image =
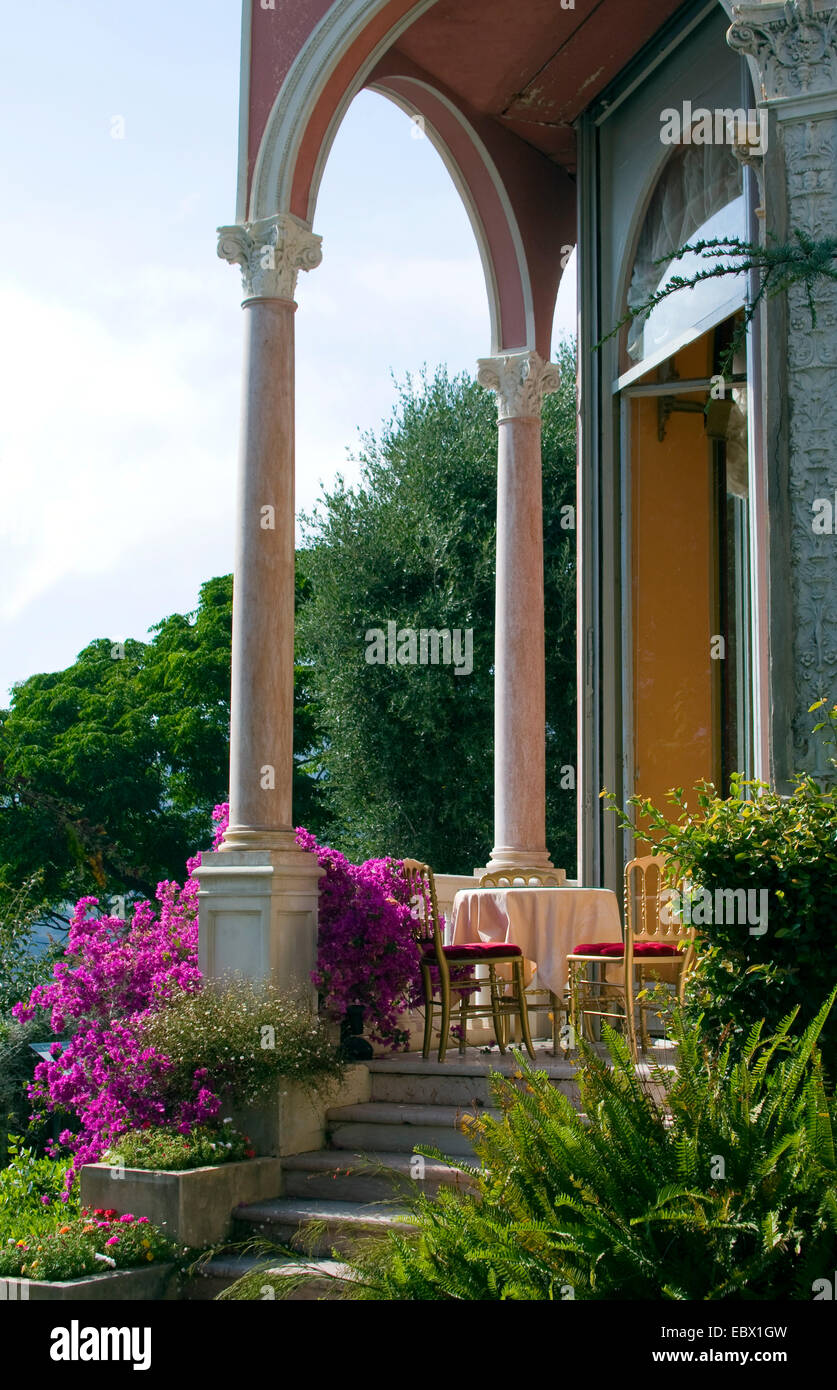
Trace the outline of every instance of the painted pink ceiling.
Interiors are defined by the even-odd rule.
[[[517,0],[440,0],[399,38],[397,49],[459,96],[472,108],[501,121],[503,125],[568,169],[575,165],[575,144],[572,122],[666,21],[681,7],[682,0],[575,0],[575,9],[562,9],[559,0]]]

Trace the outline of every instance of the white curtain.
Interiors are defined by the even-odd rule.
[[[641,304],[665,279],[672,255],[692,239],[702,226],[725,206],[740,197],[742,189],[741,167],[728,145],[685,145],[678,148],[668,161],[656,186],[643,226],[627,298],[629,308]],[[643,330],[647,315],[640,315],[630,324],[628,335],[628,353],[633,360],[640,361],[643,355]],[[654,264],[662,258],[669,258],[666,263]]]

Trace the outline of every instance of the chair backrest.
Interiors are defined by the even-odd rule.
[[[405,878],[407,883],[410,903],[414,910],[415,927],[414,931],[415,939],[422,945],[441,945],[441,931],[434,875],[429,866],[416,860],[404,859],[402,863]]]
[[[675,911],[676,901],[671,899],[672,886],[667,877],[668,858],[663,855],[636,857],[625,866],[624,901],[626,942],[655,942],[667,945],[690,941],[693,936],[693,928],[679,919]]]
[[[564,869],[522,868],[485,872],[479,879],[479,888],[545,887],[560,887],[566,883],[566,873]]]

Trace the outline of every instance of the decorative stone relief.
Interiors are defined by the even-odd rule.
[[[322,238],[312,233],[305,223],[291,214],[277,214],[271,217],[248,223],[218,228],[218,256],[241,267],[242,283],[245,298],[275,298],[293,300],[299,271],[309,271],[317,267],[322,259]]]
[[[789,0],[783,5],[752,4],[733,7],[733,23],[726,38],[732,48],[749,54],[756,59],[761,77],[763,99],[769,101],[777,98],[815,95],[832,91],[837,85],[837,9],[814,0]]]
[[[837,535],[815,535],[812,524],[814,499],[833,497],[837,484],[837,284],[816,287],[816,323],[812,325],[807,293],[802,285],[788,290],[787,382],[790,443],[790,484],[795,515],[791,545],[795,630],[796,705],[795,746],[800,762],[809,763],[810,705],[823,694],[837,700]],[[783,123],[789,225],[818,238],[837,232],[837,117]]]
[[[500,421],[518,418],[540,418],[544,396],[556,391],[560,383],[559,369],[556,364],[544,361],[537,352],[523,351],[479,359],[477,379],[482,386],[495,392],[498,398],[498,416]]]
[[[791,575],[793,616],[794,690],[794,755],[797,768],[825,772],[823,751],[809,736],[813,720],[808,708],[822,695],[837,699],[837,534],[818,534],[813,528],[815,499],[834,499],[837,488],[837,284],[820,281],[815,288],[816,321],[813,325],[805,286],[792,286],[787,293],[787,341],[785,347],[785,386],[788,414]],[[795,228],[817,239],[837,235],[837,0],[790,0],[786,3],[736,6],[727,39],[732,47],[756,59],[761,79],[763,101],[775,111],[776,133],[782,149],[787,209],[784,224],[773,229],[775,235],[789,240]],[[815,106],[794,105],[792,99],[817,98]],[[783,582],[783,576],[774,575],[773,584]],[[771,350],[781,354],[780,343]]]

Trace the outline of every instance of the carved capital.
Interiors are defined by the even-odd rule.
[[[299,271],[315,269],[322,260],[321,237],[312,233],[305,223],[291,214],[277,214],[271,217],[243,224],[218,228],[218,256],[241,267],[242,283],[245,298],[275,298],[293,300]]]
[[[837,93],[837,9],[832,0],[787,0],[784,4],[747,4],[733,7],[733,25],[728,29],[727,40],[731,47],[754,58],[758,66],[762,87],[762,99],[766,101]]]
[[[560,382],[559,370],[556,364],[544,361],[537,352],[523,351],[479,359],[477,379],[481,385],[497,394],[499,420],[522,418],[540,418],[543,398],[558,389]]]

